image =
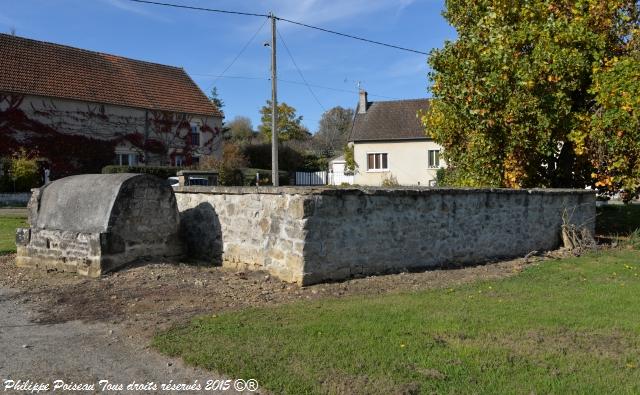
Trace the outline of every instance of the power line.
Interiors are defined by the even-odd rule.
[[[225,75],[203,74],[199,73],[189,73],[189,75],[206,77],[219,78],[237,79],[252,80],[259,80],[268,81],[271,80],[267,77],[257,77],[247,76]]]
[[[364,38],[327,29],[287,19],[278,17],[276,19],[280,20],[297,25],[329,33],[362,41],[374,44],[392,48],[424,55],[430,55],[426,52],[412,49],[398,46]]]
[[[243,47],[232,61],[213,82],[210,88],[208,89],[211,89],[221,77],[223,77],[225,74],[233,65],[244,52],[253,41],[257,35],[258,35],[265,25],[269,19],[265,19],[264,23],[262,24],[249,40]]]
[[[247,16],[266,17],[270,16],[266,14],[252,13],[245,12],[224,10],[220,9],[216,9],[200,7],[191,6],[176,4],[160,2],[156,1],[144,0],[128,0],[130,1],[140,3],[157,5],[178,8],[194,10],[201,11],[212,12],[241,15]]]
[[[345,93],[358,94],[359,92],[355,90],[344,89],[340,88],[331,87],[309,83],[308,84],[304,82],[285,79],[279,77],[277,81],[290,84],[301,85],[308,85],[314,88],[322,89]],[[250,80],[270,81],[270,78],[266,77],[247,76],[227,75],[220,75],[200,73],[189,73],[190,75],[197,76],[217,78]],[[368,95],[374,97],[378,97],[391,100],[399,100],[398,98],[375,94],[375,93],[368,92]]]
[[[319,105],[322,109],[322,110],[326,112],[326,108],[322,104],[311,87],[308,83],[303,74],[301,70],[298,66],[282,35],[277,30],[277,33],[280,38],[291,60],[307,88],[315,100]]]
[[[339,32],[332,30],[284,18],[278,17],[274,15],[275,19],[312,29],[365,42],[372,44],[378,45],[400,50],[424,55],[428,55],[427,52],[399,46],[344,33]],[[169,3],[147,0],[128,0],[133,2],[185,9],[201,11],[249,16],[270,18],[271,16],[267,14],[243,12],[191,6]]]
[[[312,87],[340,92],[358,94],[359,92],[355,90],[351,90],[338,88],[330,87],[314,84],[308,84]],[[305,85],[304,82],[288,80],[283,79],[279,77],[278,81],[292,84]],[[399,100],[398,98],[380,95],[375,94],[368,92],[368,96],[378,97],[393,100]]]

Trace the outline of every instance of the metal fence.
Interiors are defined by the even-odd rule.
[[[296,172],[295,177],[295,184],[304,186],[327,185],[327,171],[319,171],[317,172]]]
[[[295,172],[295,185],[304,186],[336,185],[337,186],[345,184],[354,185],[354,174],[347,174],[340,172],[316,171],[318,172]]]

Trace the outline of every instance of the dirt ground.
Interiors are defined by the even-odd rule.
[[[141,337],[148,340],[155,332],[186,321],[197,315],[218,314],[225,311],[257,306],[270,306],[302,300],[325,298],[339,298],[352,295],[372,295],[453,286],[483,279],[494,279],[510,276],[519,272],[527,265],[549,257],[524,258],[456,269],[434,270],[417,273],[405,273],[356,279],[338,283],[319,284],[302,288],[296,285],[283,282],[263,272],[237,272],[219,267],[206,267],[181,264],[146,262],[108,274],[98,279],[91,279],[68,273],[50,272],[15,267],[14,255],[0,256],[0,287],[16,290],[15,298],[28,305],[34,312],[33,322],[41,324],[55,324],[78,320],[89,323],[109,323],[122,327],[129,337]]]

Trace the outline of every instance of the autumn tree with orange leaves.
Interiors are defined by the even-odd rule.
[[[534,0],[517,2],[505,0],[447,0],[444,15],[457,31],[459,38],[430,53],[429,61],[432,71],[429,76],[434,100],[428,112],[421,114],[426,132],[445,148],[443,154],[450,168],[445,177],[449,183],[460,186],[527,187],[582,187],[596,184],[602,188],[638,188],[640,140],[638,133],[639,85],[637,36],[639,32],[639,2],[627,0]]]

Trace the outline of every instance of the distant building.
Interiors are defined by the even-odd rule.
[[[435,186],[437,169],[446,167],[440,155],[442,147],[427,136],[418,116],[419,110],[427,110],[429,106],[429,99],[421,99],[390,101],[368,102],[366,91],[361,91],[348,144],[353,145],[355,162],[358,166],[355,171],[354,183],[360,185],[380,186],[386,180],[403,185]]]
[[[8,35],[0,33],[0,157],[7,156],[23,147],[30,151],[36,151],[53,178],[80,173],[99,172],[102,167],[109,164],[133,165],[138,164],[184,166],[197,163],[202,155],[219,154],[221,143],[222,114],[197,86],[182,68],[153,63]]]

